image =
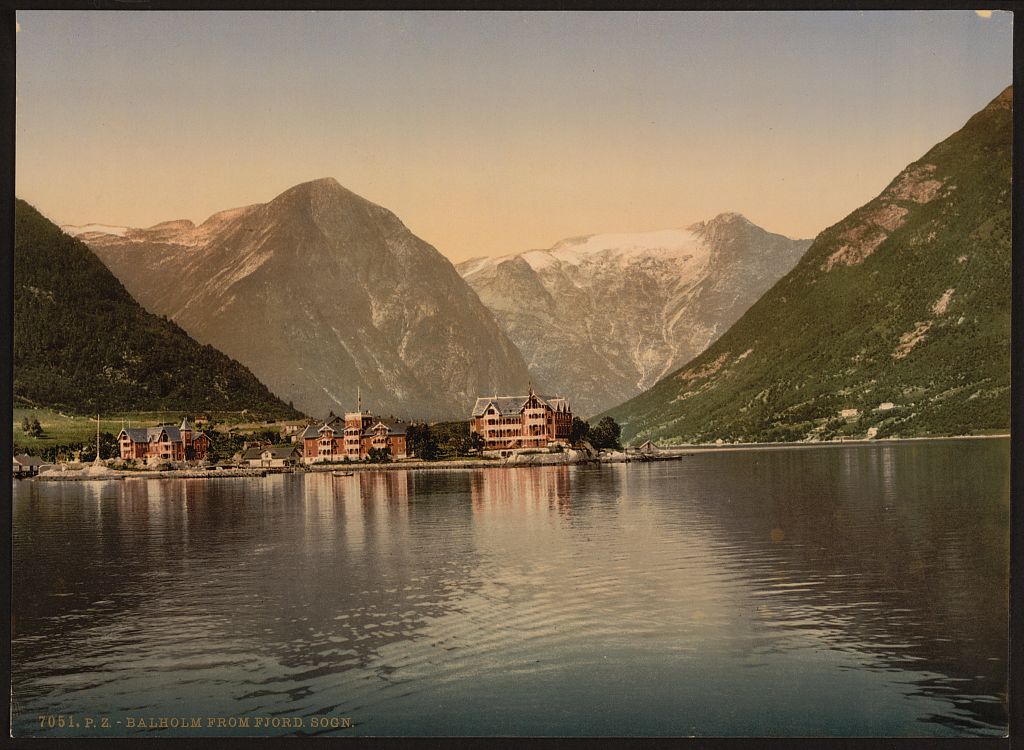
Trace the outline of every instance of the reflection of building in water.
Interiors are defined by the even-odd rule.
[[[518,512],[523,508],[542,510],[556,510],[567,515],[570,509],[571,470],[569,466],[554,466],[506,469],[493,468],[474,472],[471,481],[471,497],[473,510],[475,515],[497,511],[506,507],[514,507]]]
[[[362,472],[359,478],[360,485],[365,498],[386,502],[395,506],[407,504],[409,498],[408,477],[405,472],[383,471],[379,472]]]
[[[344,534],[348,543],[359,548],[366,542],[366,527],[377,526],[375,533],[380,534],[383,528],[397,523],[404,524],[408,521],[409,479],[406,472],[385,471],[381,472],[358,472],[354,477],[334,477],[328,474],[310,475],[305,478],[307,496],[314,492],[319,498],[331,498],[344,522]]]

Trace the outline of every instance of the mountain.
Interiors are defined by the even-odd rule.
[[[364,406],[378,413],[425,419],[466,418],[475,398],[481,394],[525,392],[530,377],[521,355],[448,260],[431,246],[411,233],[393,213],[364,199],[329,178],[296,185],[269,202],[216,213],[198,226],[187,220],[165,222],[146,229],[128,228],[117,234],[89,231],[81,236],[134,296],[149,310],[173,319],[196,339],[217,347],[249,367],[260,379],[309,414],[355,408],[358,390]]]
[[[211,347],[199,345],[175,324],[145,311],[84,243],[65,234],[27,202],[15,200],[14,280],[14,401],[65,408],[82,413],[135,410],[152,411],[165,409],[190,413],[200,410],[233,411],[249,410],[257,418],[287,418],[301,415],[268,391],[249,370]]]
[[[738,214],[730,213],[681,229],[629,234],[604,234],[564,240],[548,250],[537,250],[499,258],[477,258],[456,266],[525,357],[532,372],[552,391],[570,397],[574,410],[583,415],[598,413],[646,389],[666,374],[697,355],[727,329],[755,300],[794,265],[811,241],[794,240],[762,230]]]
[[[1008,430],[1010,421],[1011,199],[1012,88],[1008,88],[960,129],[899,173],[880,195],[819,235],[795,268],[752,306],[738,322],[701,355],[658,382],[652,389],[607,412],[622,424],[624,438],[657,438],[671,442],[804,440],[842,437],[950,435],[985,430]]]

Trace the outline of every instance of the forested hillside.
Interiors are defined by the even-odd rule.
[[[192,413],[203,410],[247,410],[258,418],[288,418],[299,414],[271,393],[249,370],[212,347],[199,345],[175,324],[145,311],[84,243],[63,233],[27,202],[15,200],[14,349],[14,403],[60,407],[77,413],[163,409]]]
[[[705,352],[639,396],[607,412],[622,423],[624,436],[680,442],[729,441],[785,441],[842,437],[951,435],[1010,429],[1011,214],[1012,87],[1007,89],[959,130],[902,171],[880,195],[819,235],[794,270],[778,282],[727,332]]]

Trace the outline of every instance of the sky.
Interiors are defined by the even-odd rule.
[[[1012,81],[1012,15],[1003,11],[809,12],[437,12],[221,12],[21,11],[17,12],[16,193],[59,224],[101,223],[142,227],[181,217],[200,222],[218,210],[270,200],[294,184],[327,176],[395,213],[411,230],[453,260],[549,247],[564,238],[604,232],[630,232],[682,227],[727,211],[738,211],[769,231],[809,239],[879,193],[901,169],[958,128]]]

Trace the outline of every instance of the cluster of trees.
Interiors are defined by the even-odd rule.
[[[367,454],[366,460],[371,463],[391,463],[391,453],[389,445],[382,448],[371,448]]]
[[[611,416],[605,416],[596,425],[592,426],[587,422],[577,417],[573,418],[570,434],[570,442],[574,445],[584,441],[589,442],[595,449],[621,449],[621,427]]]
[[[431,424],[413,424],[408,426],[406,432],[407,451],[409,455],[428,460],[451,459],[470,456],[478,453],[484,446],[484,442],[480,434],[470,432],[469,422],[462,421]]]
[[[94,440],[88,443],[79,442],[54,444],[41,447],[33,447],[30,452],[48,462],[70,461],[77,456],[84,462],[90,462],[96,459],[96,444]],[[102,432],[100,436],[100,456],[103,460],[117,458],[120,454],[116,436],[108,432]],[[13,453],[19,453],[24,450],[24,446],[13,445]]]
[[[32,437],[39,438],[44,435],[43,429],[37,417],[33,416],[31,420],[26,416],[22,418],[21,427],[23,432]]]
[[[101,460],[116,458],[120,457],[120,451],[116,435],[109,432],[100,432],[99,441],[100,456]],[[81,462],[93,462],[96,458],[96,445],[94,441],[83,446],[80,456]]]

